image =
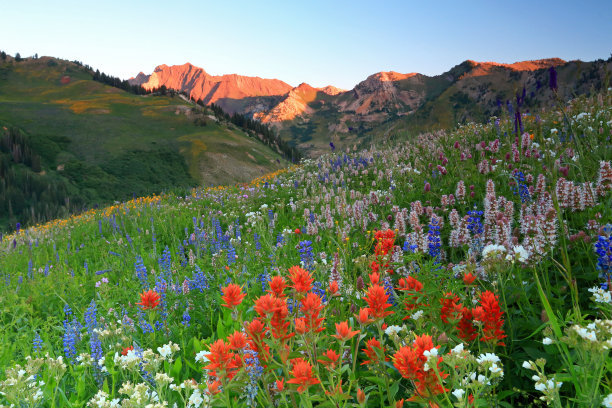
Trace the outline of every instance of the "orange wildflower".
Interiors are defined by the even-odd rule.
[[[295,319],[295,331],[300,335],[304,334],[308,332],[308,330],[306,326],[306,321],[304,318],[300,317]]]
[[[467,342],[471,342],[477,337],[477,333],[473,323],[473,317],[472,310],[466,307],[464,307],[462,311],[462,315],[461,319],[457,325],[458,334],[461,339]]]
[[[290,275],[290,279],[293,284],[292,286],[297,292],[302,293],[306,293],[312,289],[312,285],[313,279],[308,271],[298,266],[292,266],[288,271]]]
[[[368,304],[369,308],[369,312],[373,317],[374,319],[378,319],[383,318],[388,315],[393,314],[394,312],[384,310],[392,306],[391,304],[387,303],[389,296],[385,293],[385,289],[381,286],[377,284],[374,284],[369,287],[367,295],[364,298]]]
[[[366,401],[366,396],[364,392],[359,387],[357,390],[357,400],[360,405],[364,405]]]
[[[243,333],[239,331],[236,331],[229,336],[228,337],[228,342],[232,350],[242,350],[247,344],[247,338],[244,333]]]
[[[232,379],[238,371],[242,365],[242,360],[239,355],[232,352],[229,344],[224,342],[221,338],[209,346],[210,353],[208,354],[209,364],[203,368],[211,371],[211,375],[222,378],[226,376],[230,379]]]
[[[207,383],[208,387],[208,392],[212,395],[214,395],[220,392],[219,386],[221,386],[221,382],[218,380],[217,380]]]
[[[439,381],[438,376],[443,379],[449,375],[441,371],[439,365],[442,360],[442,357],[432,357],[438,369],[435,371],[425,367],[425,364],[433,364],[424,353],[438,347],[434,347],[431,336],[426,335],[417,336],[412,346],[402,346],[396,353],[393,358],[395,368],[397,369],[404,378],[414,381],[416,389],[415,397],[429,398],[433,396],[447,391]],[[413,396],[410,400],[414,400]]]
[[[374,271],[369,274],[369,278],[371,282],[372,285],[376,285],[379,284],[380,278],[380,276],[378,272],[376,271]]]
[[[239,305],[243,299],[246,295],[241,292],[241,287],[236,284],[231,283],[222,289],[223,294],[222,299],[226,302],[220,306],[226,307],[232,309]]]
[[[332,296],[334,296],[338,295],[339,287],[337,281],[333,280],[335,281],[330,282],[329,287],[329,291]]]
[[[367,308],[361,308],[358,315],[356,316],[358,321],[361,325],[366,325],[373,322],[373,320],[369,318],[369,309]]]
[[[275,381],[276,387],[279,392],[284,390],[284,379],[280,379]]]
[[[294,377],[286,382],[289,383],[298,385],[297,391],[302,392],[310,386],[315,385],[321,383],[318,379],[313,377],[312,366],[308,362],[301,358],[298,358],[291,360],[292,369],[290,373]]]
[[[398,290],[407,292],[411,294],[404,299],[405,310],[411,311],[417,308],[420,304],[416,303],[418,299],[421,294],[423,288],[423,284],[419,281],[411,276],[399,279],[399,285]],[[402,319],[405,320],[409,318],[409,316],[407,316]]]
[[[142,301],[136,304],[139,305],[144,309],[155,309],[159,305],[160,301],[160,296],[156,291],[150,290],[140,294],[141,300]]]
[[[340,355],[334,351],[330,349],[329,349],[322,355],[326,359],[321,359],[317,360],[317,361],[325,366],[329,369],[334,369],[339,359]]]
[[[274,296],[270,294],[266,294],[261,296],[255,300],[254,310],[258,313],[260,317],[264,318],[268,315],[275,313],[279,306],[278,299]]]
[[[281,276],[274,276],[270,282],[270,290],[267,292],[281,298],[285,296],[284,292],[283,294],[285,287],[286,289],[286,284],[285,279]]]
[[[269,347],[264,341],[264,336],[267,330],[264,325],[260,320],[256,318],[249,322],[244,323],[246,333],[247,331],[249,344],[252,350],[259,353],[260,360],[265,361],[269,358]]]
[[[309,292],[305,298],[301,302],[301,306],[300,310],[304,313],[305,316],[306,326],[310,331],[317,332],[323,331],[325,329],[321,326],[324,319],[319,317],[319,313],[323,308],[322,302],[320,297],[316,293]]]
[[[123,348],[121,353],[123,356],[127,356],[128,352],[135,349],[134,348],[133,346],[128,346],[130,347],[125,347]]]
[[[440,311],[440,315],[441,319],[444,323],[454,323],[462,318],[463,312],[463,305],[459,302],[460,298],[452,293],[448,292],[439,300],[442,306]],[[451,322],[448,321],[451,320]]]
[[[498,300],[498,296],[490,291],[486,291],[481,294],[480,301],[481,306],[474,308],[472,312],[476,320],[484,323],[482,342],[492,342],[498,345],[505,345],[501,340],[506,337],[503,328],[504,321],[503,316],[504,311],[501,311]]]
[[[463,281],[466,285],[470,285],[475,281],[476,277],[477,276],[473,275],[470,271],[470,273],[464,275],[463,280]]]
[[[345,322],[335,323],[336,329],[336,334],[331,336],[336,338],[339,340],[344,342],[350,339],[360,332],[359,330],[353,331],[349,326],[347,321],[343,321]]]
[[[369,360],[362,362],[361,365],[371,364],[375,363],[379,361],[379,353],[384,356],[384,350],[378,340],[374,338],[370,338],[366,343],[366,348],[361,350],[365,353]],[[385,361],[389,361],[388,357],[384,357]]]

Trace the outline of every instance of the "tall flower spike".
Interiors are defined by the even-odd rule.
[[[348,323],[349,322],[346,321],[338,323],[335,324],[336,328],[336,334],[331,336],[343,342],[349,340],[353,337],[360,332],[359,330],[353,331],[348,324]]]
[[[241,292],[241,288],[239,285],[231,283],[224,288],[222,288],[223,295],[222,298],[225,302],[222,306],[232,309],[239,305],[243,299],[246,295]]]
[[[306,293],[312,289],[312,285],[313,279],[308,271],[298,266],[292,266],[288,271],[290,275],[290,279],[292,283],[292,287],[299,293]]]
[[[368,304],[369,308],[369,314],[376,319],[384,318],[386,316],[394,313],[395,312],[385,310],[393,305],[387,303],[389,296],[383,287],[379,285],[375,284],[370,286],[368,290],[367,294],[364,298]]]
[[[141,293],[140,297],[142,301],[136,304],[139,305],[144,309],[155,309],[159,305],[160,301],[160,296],[156,291],[151,290]]]
[[[302,392],[310,386],[313,385],[319,384],[320,382],[317,378],[313,377],[312,366],[308,362],[301,358],[298,358],[291,360],[292,369],[290,373],[294,378],[287,381],[287,383],[294,384],[298,385],[297,391]]]

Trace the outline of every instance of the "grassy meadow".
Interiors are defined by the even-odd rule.
[[[140,198],[5,235],[0,245],[0,406],[31,407],[431,407],[612,406],[612,303],[611,299],[612,247],[612,96],[609,90],[565,103],[552,99],[547,111],[518,116],[509,111],[485,124],[467,124],[454,131],[422,134],[411,140],[329,153],[238,185],[196,188],[188,194],[168,194]],[[123,104],[112,96],[79,100],[76,91],[70,104],[28,101],[30,108],[60,112],[68,120],[80,120],[75,110],[143,109],[137,103]],[[216,143],[192,130],[176,140],[185,143],[186,158],[197,156]],[[163,122],[174,102],[167,106],[146,104],[152,118]],[[224,140],[228,153],[243,149]],[[99,149],[117,149],[105,139]],[[12,120],[24,113],[15,107]],[[255,160],[266,160],[253,152]]]
[[[46,185],[50,190],[67,192],[59,197],[49,197],[46,201],[53,204],[51,209],[41,208],[37,199],[45,188],[30,188],[37,191],[36,196],[23,194],[7,187],[0,195],[9,206],[0,205],[0,221],[5,225],[18,222],[31,224],[114,201],[166,191],[185,190],[198,185],[223,185],[250,180],[283,167],[286,163],[282,156],[236,127],[219,120],[212,113],[177,96],[135,95],[93,80],[90,72],[75,63],[47,57],[16,62],[12,60],[0,64],[0,139],[10,132],[22,134],[28,149],[40,158],[41,169],[34,169],[12,165],[12,183],[19,184],[21,179],[36,179],[36,184]],[[9,161],[15,161],[10,146],[5,153]],[[72,201],[68,204],[64,203],[66,196]],[[18,190],[31,190],[22,186]]]

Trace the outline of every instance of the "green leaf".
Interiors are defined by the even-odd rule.
[[[400,383],[399,381],[395,381],[389,390],[389,399],[392,400],[393,400],[399,389]]]
[[[180,375],[182,367],[182,358],[180,357],[178,358],[177,358],[173,365],[171,372],[171,376],[174,377],[178,384],[180,381]]]
[[[226,333],[222,317],[220,316],[219,316],[216,329],[217,335],[219,339],[222,339],[226,337]]]

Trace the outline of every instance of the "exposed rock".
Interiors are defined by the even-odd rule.
[[[257,77],[240,76],[236,74],[217,76],[209,75],[204,69],[196,67],[189,63],[171,66],[161,65],[155,68],[154,72],[148,76],[141,73],[135,78],[128,80],[132,84],[140,84],[146,89],[155,89],[165,85],[168,89],[174,89],[188,94],[192,99],[201,100],[206,104],[223,102],[222,106],[231,113],[235,112],[231,100],[239,101],[245,98],[276,95],[282,95],[291,90],[291,86],[282,81],[275,79],[264,79]]]

